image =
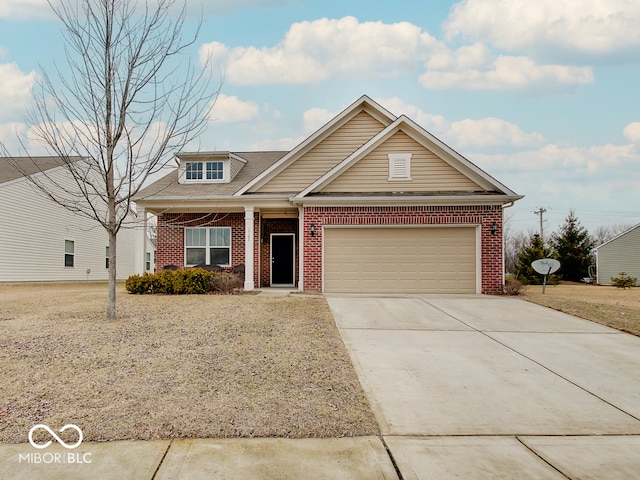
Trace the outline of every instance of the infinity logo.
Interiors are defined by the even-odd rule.
[[[78,441],[74,444],[67,444],[57,436],[55,432],[51,430],[49,426],[43,424],[39,424],[32,427],[29,432],[28,436],[29,442],[34,448],[41,449],[47,448],[53,441],[50,440],[44,444],[40,445],[33,441],[33,435],[34,431],[41,428],[45,430],[50,433],[53,438],[65,448],[69,449],[73,449],[78,447],[82,442],[83,434],[80,428],[73,424],[68,424],[62,427],[59,431],[60,433],[70,428],[74,429],[78,432],[79,436]]]

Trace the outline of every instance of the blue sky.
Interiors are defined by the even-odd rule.
[[[537,230],[538,218],[532,211],[545,207],[545,231],[556,230],[572,208],[586,227],[640,223],[640,16],[640,2],[624,0],[537,0],[396,1],[214,0],[186,0],[191,17],[186,28],[192,28],[200,11],[205,19],[197,44],[190,51],[194,63],[209,55],[225,77],[209,126],[198,142],[203,150],[288,150],[364,93],[395,113],[408,116],[525,198],[508,210],[513,231]],[[0,0],[0,140],[14,148],[13,132],[21,127],[30,102],[29,88],[44,70],[54,74],[53,61],[63,62],[64,48],[58,21],[50,14],[45,0]]]

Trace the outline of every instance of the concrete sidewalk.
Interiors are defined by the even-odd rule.
[[[638,479],[640,463],[640,338],[513,298],[480,296],[410,296],[384,297],[331,294],[327,299],[360,379],[374,409],[385,442],[404,479],[461,478],[474,479],[549,478]]]
[[[44,450],[37,450],[29,444],[0,445],[0,479],[29,480],[40,478],[51,480],[83,479],[118,480],[126,479],[155,480],[242,479],[247,480],[270,479],[397,479],[397,474],[381,439],[376,436],[333,439],[231,439],[152,441],[127,441],[81,444],[76,450],[67,450],[59,444],[52,444]]]

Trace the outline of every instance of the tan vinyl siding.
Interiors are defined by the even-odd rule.
[[[355,151],[383,129],[384,125],[364,111],[358,114],[344,125],[338,129],[323,141],[301,157],[265,185],[257,190],[261,193],[300,192]]]
[[[237,174],[242,168],[244,165],[244,163],[234,158],[230,158],[230,180],[234,179]]]
[[[606,244],[602,245],[597,251],[597,271],[598,283],[605,285],[612,285],[611,277],[618,277],[622,271],[633,277],[640,279],[640,226],[638,226]]]
[[[328,227],[324,229],[324,292],[381,293],[476,293],[476,229],[472,227]]]
[[[323,192],[395,192],[402,191],[409,192],[432,191],[478,191],[483,189],[478,185],[403,132],[399,131],[371,153],[363,158],[332,182],[320,191]],[[411,153],[411,181],[389,180],[389,160],[387,155],[392,153]]]

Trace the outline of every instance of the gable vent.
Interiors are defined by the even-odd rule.
[[[411,180],[411,153],[404,153],[400,154],[388,154],[389,162],[389,180]]]

